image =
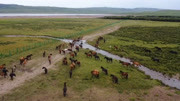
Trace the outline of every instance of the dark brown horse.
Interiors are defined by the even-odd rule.
[[[131,64],[127,62],[119,61],[122,65],[127,66],[131,65]]]
[[[115,75],[111,74],[110,76],[112,77],[112,81],[115,83],[118,83],[118,79]]]
[[[120,72],[122,76],[123,77],[127,79],[128,79],[128,73],[126,72],[120,71]]]
[[[64,82],[63,95],[65,98],[67,94],[67,89],[66,82]]]

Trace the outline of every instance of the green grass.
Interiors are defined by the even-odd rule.
[[[117,31],[110,34],[104,36],[107,40],[106,44],[105,44],[101,42],[100,44],[100,48],[108,51],[115,54],[129,58],[131,58],[134,60],[138,61],[142,64],[154,70],[158,71],[172,75],[173,74],[180,73],[180,65],[179,61],[180,57],[179,52],[180,54],[179,46],[180,48],[180,32],[179,27],[141,27],[136,26],[132,27],[125,27],[121,28]],[[157,58],[161,61],[159,62],[155,62],[151,60],[152,57]],[[112,47],[115,45],[117,46],[121,49],[120,50],[116,50]],[[179,53],[177,54],[173,54],[168,51],[175,51]],[[158,51],[155,47],[159,47],[163,50],[162,51]],[[145,48],[151,51],[151,53],[145,52]],[[89,42],[94,45],[95,41],[93,42]]]
[[[117,21],[118,20],[112,20],[94,19],[70,19],[60,18],[62,19],[56,18],[21,18],[17,18],[13,19],[1,19],[0,22],[0,35],[42,35],[58,37],[63,37],[65,36],[74,34],[79,32],[97,28],[105,25],[110,24]]]
[[[69,73],[70,67],[68,66],[63,66],[61,62],[59,62],[56,66],[57,70],[50,70],[48,75],[44,75],[42,74],[36,78],[26,82],[23,86],[19,87],[12,91],[12,93],[5,95],[5,99],[8,101],[10,100],[17,99],[18,101],[22,101],[31,99],[39,95],[48,94],[50,100],[52,100],[63,99],[62,94],[63,83],[67,81],[68,90],[69,94],[71,92],[75,92],[75,96],[80,96],[77,94],[81,94],[86,90],[93,87],[97,87],[102,89],[105,88],[111,88],[116,90],[120,93],[125,92],[123,91],[134,92],[138,92],[142,90],[147,90],[153,87],[153,86],[160,85],[158,81],[150,79],[143,73],[132,67],[125,67],[121,65],[118,61],[114,61],[111,65],[111,63],[107,63],[103,58],[103,56],[100,57],[102,61],[97,61],[96,62],[94,58],[87,58],[84,54],[85,50],[81,50],[81,51],[78,55],[77,59],[82,62],[81,63],[81,67],[76,67],[76,68],[73,72],[73,77],[71,80],[69,77]],[[112,74],[116,75],[119,79],[119,84],[116,84],[112,83],[112,80],[110,76],[107,76],[101,71],[100,66],[103,66],[108,69],[109,73],[109,75]],[[99,79],[95,78],[91,78],[91,74],[90,71],[96,69],[100,71],[100,77]],[[124,79],[121,77],[119,71],[121,70],[129,73],[129,78],[128,80]],[[77,101],[82,101],[79,99],[77,99]],[[67,98],[66,100],[70,99],[71,98]],[[32,99],[35,100],[37,99]]]

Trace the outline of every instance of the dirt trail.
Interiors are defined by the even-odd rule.
[[[45,67],[49,69],[54,68],[56,63],[61,60],[64,56],[64,55],[57,54],[52,57],[52,63],[50,66],[48,61],[46,57],[46,59],[42,59],[40,58],[35,61],[28,63],[34,66],[32,68],[32,72],[23,72],[23,74],[21,75],[17,75],[13,81],[11,81],[8,79],[0,80],[0,95],[3,95],[9,93],[11,90],[20,86],[24,84],[23,83],[27,80],[29,80],[37,76],[38,75],[43,73],[42,67],[44,66]],[[91,34],[91,35],[84,36],[83,40],[88,40],[90,41],[97,37],[97,36],[101,36],[112,32],[117,30],[121,27],[115,26],[105,29],[96,32]],[[34,64],[37,63],[39,64],[33,65]]]

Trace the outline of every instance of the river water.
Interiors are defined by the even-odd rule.
[[[148,75],[153,79],[159,80],[160,81],[164,84],[171,87],[176,88],[180,90],[180,80],[173,78],[167,77],[169,76],[164,76],[162,73],[154,71],[142,65],[141,65],[137,67],[139,68],[138,69],[142,71],[147,75]],[[95,51],[98,53],[108,57],[110,57],[116,60],[119,60],[124,62],[128,62],[128,63],[132,64],[131,60],[130,59],[121,57],[117,55],[113,55],[113,54],[103,50],[95,48],[94,46],[90,45],[87,43],[86,44],[86,40],[82,40],[84,50],[85,49],[87,49]],[[66,39],[62,39],[56,38],[45,36],[33,36],[17,35],[6,35],[3,37],[37,37],[46,38],[58,40],[68,43],[73,41],[72,40]],[[81,44],[79,43],[81,42],[77,43],[77,44]]]

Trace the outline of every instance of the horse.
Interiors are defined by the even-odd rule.
[[[16,74],[12,71],[9,76],[11,77],[11,80],[13,80],[14,75],[16,78]]]
[[[77,52],[75,51],[74,50],[74,55],[77,56]]]
[[[98,36],[98,41],[105,39],[101,36],[99,38]]]
[[[107,62],[111,62],[112,64],[113,60],[113,59],[108,57],[104,57],[104,60],[105,58]]]
[[[22,64],[24,67],[27,63],[27,59],[25,58]]]
[[[70,63],[70,70],[76,69],[75,68],[75,64],[74,61],[71,65]]]
[[[94,56],[96,60],[100,60],[100,57],[97,55]]]
[[[5,64],[4,64],[0,66],[0,69],[2,69],[7,65]]]
[[[97,78],[99,78],[99,71],[98,70],[95,70],[91,71],[92,78],[94,76]]]
[[[97,53],[93,51],[89,51],[93,56],[97,55]]]
[[[128,73],[126,72],[120,71],[120,72],[123,78],[124,76],[127,80],[128,78]]]
[[[135,66],[139,66],[142,65],[138,62],[135,62],[134,60],[133,65]]]
[[[69,58],[69,59],[71,62],[72,64],[74,62],[75,63],[78,61],[72,58]]]
[[[75,56],[75,54],[74,53],[70,53],[70,57],[74,58]]]
[[[79,67],[81,65],[80,61],[76,61],[76,63]]]
[[[64,82],[64,85],[63,92],[64,98],[67,94],[67,89],[66,82]]]
[[[99,49],[99,45],[97,44],[95,44],[95,46],[98,50]]]
[[[178,54],[178,52],[174,51],[170,50],[172,51],[168,51],[173,54]]]
[[[92,54],[85,52],[85,54],[87,57],[91,57],[92,59]]]
[[[45,67],[41,68],[44,69],[45,74],[49,73],[48,72],[48,69]]]
[[[102,71],[105,72],[106,75],[108,75],[108,70],[101,66]]]
[[[114,49],[117,50],[118,50],[118,47],[114,45]]]
[[[152,57],[151,59],[156,62],[160,62],[161,61],[157,58]]]
[[[132,65],[130,63],[119,61],[122,65],[127,66]]]
[[[29,55],[27,55],[26,58],[27,60],[31,60],[31,57],[34,55],[31,54]]]
[[[113,82],[118,84],[118,79],[115,75],[111,74],[110,77],[111,75],[112,79]]]
[[[20,65],[22,65],[25,59],[26,58],[22,57],[20,59]]]
[[[79,46],[76,46],[75,50],[76,49],[79,53]]]

